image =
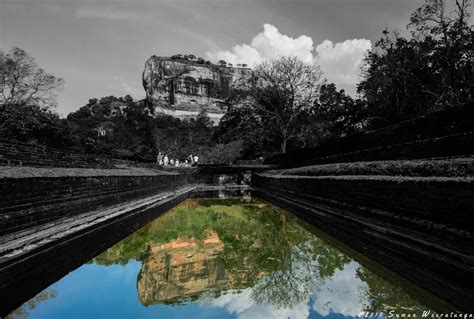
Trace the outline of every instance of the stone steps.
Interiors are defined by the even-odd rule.
[[[465,310],[473,310],[473,305],[468,302],[466,296],[474,294],[474,290],[469,284],[474,278],[474,240],[472,222],[474,194],[472,179],[428,178],[423,179],[374,176],[319,177],[271,175],[259,174],[252,177],[252,185],[260,196],[285,208],[350,246],[400,274],[411,281]]]

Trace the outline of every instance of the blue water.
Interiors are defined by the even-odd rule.
[[[383,317],[391,314],[420,313],[431,308],[418,301],[419,289],[414,292],[392,273],[390,282],[384,278],[385,269],[381,268],[374,272],[355,259],[348,249],[325,235],[319,234],[293,216],[259,199],[194,199],[186,201],[94,258],[49,287],[11,314],[10,318],[274,318],[336,318],[361,316],[365,312],[371,312]],[[432,297],[428,293],[422,293],[424,301]]]

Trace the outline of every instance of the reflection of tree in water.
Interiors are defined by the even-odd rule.
[[[236,277],[242,274],[243,264],[247,270],[245,279],[254,283],[251,296],[254,301],[280,307],[291,307],[309,298],[316,291],[318,286],[324,279],[332,276],[337,268],[342,270],[345,264],[350,263],[350,258],[330,246],[313,234],[305,230],[297,223],[297,219],[286,214],[280,208],[265,204],[257,206],[246,205],[244,211],[247,218],[247,226],[238,232],[239,237],[237,241],[226,242],[226,247],[221,257],[225,266],[226,272]]]
[[[364,291],[364,295],[360,296],[369,302],[364,303],[367,305],[365,311],[372,312],[379,312],[388,313],[393,310],[396,313],[407,313],[421,315],[424,310],[427,310],[427,307],[422,305],[416,300],[412,298],[400,287],[396,286],[385,280],[371,271],[364,267],[359,267],[357,270],[357,276],[367,284],[368,288]]]
[[[217,257],[223,275],[231,282],[230,286],[239,289],[252,287],[251,298],[258,303],[287,308],[309,300],[323,285],[334,277],[336,270],[344,271],[346,265],[351,262],[351,258],[305,229],[299,224],[297,219],[274,206],[253,198],[249,201],[237,198],[223,200],[215,199],[199,199],[187,200],[151,223],[126,238],[93,260],[99,264],[127,263],[129,259],[144,260],[150,242],[166,243],[179,238],[192,238],[201,239],[211,232],[216,232],[224,244],[224,248]],[[373,312],[406,311],[420,311],[424,308],[401,288],[393,285],[360,265],[357,271],[358,278],[367,284],[367,289],[359,292],[361,304],[368,305],[366,310]],[[212,295],[218,297],[221,293],[216,291]]]
[[[55,289],[49,288],[44,290],[18,308],[7,316],[5,319],[20,319],[27,318],[30,312],[34,309],[40,304],[45,301],[56,297],[57,295]]]
[[[302,302],[306,302],[318,289],[325,279],[331,277],[334,273],[336,269],[342,270],[351,259],[332,248],[318,238],[314,237],[311,233],[305,241],[295,245],[288,241],[288,250],[281,254],[284,259],[279,263],[274,271],[261,280],[257,282],[253,288],[252,295],[253,300],[259,303],[265,303],[282,308],[290,308]],[[295,230],[299,233],[306,232],[302,229],[298,229],[299,225],[292,225],[289,227],[295,226]]]
[[[296,256],[300,255],[297,251],[293,257],[293,252],[289,252],[288,256],[285,256],[286,260],[281,263],[279,268],[272,272],[256,283],[252,290],[251,298],[258,303],[263,304],[270,304],[275,306],[284,308],[291,307],[308,299],[315,290],[318,280],[313,276],[314,272],[312,268],[318,267],[313,261],[306,258],[301,260]],[[299,250],[296,248],[293,250]]]

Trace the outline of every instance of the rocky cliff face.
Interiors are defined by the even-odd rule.
[[[248,284],[245,280],[246,285],[242,286],[242,281],[227,273],[224,266],[218,257],[225,247],[215,231],[206,238],[201,241],[191,238],[179,238],[164,244],[151,243],[148,256],[143,262],[138,278],[137,287],[139,300],[144,305],[164,303],[170,303],[185,297],[197,297],[208,290],[217,292],[244,287]]]
[[[243,81],[251,76],[252,72],[250,68],[237,68],[217,65],[210,63],[205,63],[202,59],[198,61],[181,58],[173,58],[153,56],[146,61],[143,73],[143,83],[148,103],[152,105],[157,113],[164,113],[183,118],[195,118],[199,112],[204,109],[214,122],[218,122],[227,110],[224,101],[228,95],[231,85],[239,81]]]

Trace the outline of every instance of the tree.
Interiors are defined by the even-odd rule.
[[[425,0],[425,4],[416,10],[411,16],[408,27],[412,29],[412,35],[422,43],[429,43],[433,47],[428,60],[436,76],[440,91],[434,91],[427,87],[421,87],[424,93],[432,96],[435,104],[451,107],[459,105],[473,99],[474,82],[472,65],[474,57],[474,33],[468,24],[469,16],[470,0],[455,0],[453,12],[448,11],[444,0]]]
[[[21,105],[36,105],[42,107],[50,107],[55,103],[53,94],[55,90],[61,88],[64,82],[62,78],[57,78],[38,66],[32,56],[22,49],[15,47],[8,53],[0,52],[0,104]]]
[[[222,66],[226,66],[227,64],[227,62],[223,60],[219,60],[219,62],[218,63]]]
[[[60,119],[58,115],[48,110],[35,105],[27,105],[21,106],[9,104],[0,105],[0,131],[3,138],[9,138],[20,141],[40,145],[45,145],[55,147],[68,147],[72,142],[69,138],[69,129],[65,120]]]
[[[271,129],[277,134],[280,142],[280,151],[286,154],[288,142],[301,136],[307,133],[305,117],[310,113],[319,94],[320,87],[323,82],[322,73],[319,67],[313,63],[306,63],[295,57],[282,57],[278,59],[262,63],[254,69],[253,77],[247,85],[247,92],[243,103],[251,106],[255,111],[268,119],[267,124],[271,124]]]
[[[377,41],[373,50],[366,55],[362,81],[358,85],[358,92],[364,97],[368,104],[368,120],[374,128],[397,123],[404,120],[423,115],[433,110],[457,106],[472,100],[474,95],[474,77],[472,65],[473,58],[474,34],[467,23],[469,0],[455,0],[455,10],[449,15],[443,0],[426,0],[424,5],[412,14],[408,27],[411,31],[411,38],[401,37],[398,32],[390,32],[385,30],[381,39]]]
[[[235,140],[226,144],[217,144],[203,151],[200,161],[207,163],[231,164],[240,157],[242,152],[244,148],[243,141],[239,140]]]
[[[101,154],[133,160],[144,160],[149,161],[154,160],[156,155],[153,131],[153,119],[149,114],[147,107],[142,103],[135,103],[130,96],[120,97],[108,96],[100,99],[90,99],[88,104],[82,107],[77,111],[69,114],[67,119],[71,132],[71,136],[74,141],[75,147],[77,151],[96,154]]]
[[[316,103],[315,118],[313,122],[319,124],[318,142],[330,138],[338,138],[355,133],[361,130],[365,127],[366,105],[362,100],[358,99],[354,100],[351,96],[347,95],[344,90],[337,90],[335,83],[330,83],[321,85],[320,95]]]
[[[263,156],[266,149],[265,144],[268,135],[265,131],[265,123],[262,123],[260,116],[247,106],[243,105],[232,109],[225,114],[220,121],[215,133],[215,139],[220,143],[230,143],[236,141],[243,141],[241,154],[243,159],[255,159],[261,156]]]

